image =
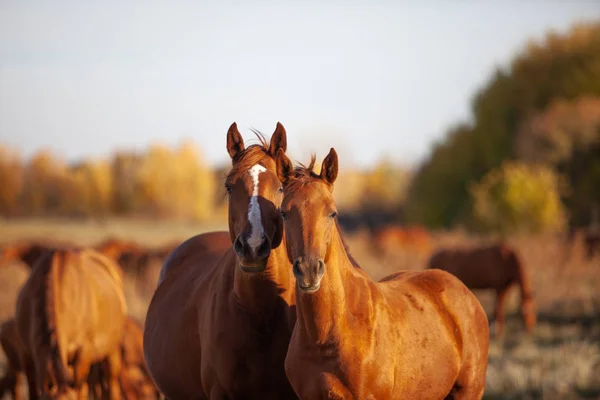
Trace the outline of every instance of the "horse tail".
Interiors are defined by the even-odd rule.
[[[50,365],[60,392],[68,382],[68,375],[66,370],[65,361],[61,358],[61,353],[57,320],[56,296],[57,292],[57,284],[59,279],[61,266],[60,263],[66,261],[64,252],[53,251],[47,268],[44,272],[45,292],[43,313],[45,322],[45,337],[47,337],[50,354]]]

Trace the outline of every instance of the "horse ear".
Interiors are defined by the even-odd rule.
[[[338,157],[336,152],[334,148],[331,148],[329,154],[325,158],[322,165],[320,175],[323,180],[331,185],[335,182],[338,174]]]
[[[282,124],[278,122],[274,133],[271,138],[270,145],[270,153],[272,157],[276,157],[280,148],[285,153],[287,149],[287,136],[286,131]]]
[[[227,149],[230,156],[232,160],[241,152],[245,149],[244,143],[240,133],[237,126],[235,121],[230,127],[227,133]]]
[[[279,149],[277,153],[276,160],[276,165],[277,175],[280,181],[284,184],[288,182],[293,172],[293,167],[291,162],[289,158],[285,154],[283,149]]]

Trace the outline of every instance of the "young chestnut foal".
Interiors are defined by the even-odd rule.
[[[287,250],[297,283],[296,298],[297,321],[293,332],[285,362],[286,373],[297,395],[303,399],[481,399],[484,390],[488,355],[489,335],[486,315],[478,300],[457,278],[444,271],[400,272],[374,283],[364,271],[354,267],[345,249],[335,217],[337,213],[332,191],[338,171],[336,150],[332,149],[324,161],[319,176],[313,172],[314,158],[308,168],[300,167],[294,170],[289,159],[280,151],[277,157],[278,176],[285,186],[281,212],[284,219]]]
[[[229,241],[224,240],[222,232],[214,232],[194,237],[181,245],[168,257],[161,274],[162,279],[149,306],[144,333],[144,351],[146,360],[154,380],[164,395],[171,400],[198,399],[287,399],[296,397],[285,375],[284,360],[295,320],[294,307],[294,283],[283,243],[283,222],[278,209],[282,199],[282,186],[276,175],[275,155],[286,150],[286,132],[279,122],[269,144],[264,140],[247,148],[234,122],[227,133],[227,147],[233,166],[226,180],[229,203]]]

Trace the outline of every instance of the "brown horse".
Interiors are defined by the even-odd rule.
[[[504,304],[510,288],[514,285],[519,286],[521,293],[521,312],[525,327],[529,332],[534,328],[536,321],[536,310],[534,296],[528,275],[516,252],[504,244],[498,244],[474,249],[444,249],[439,251],[431,257],[427,266],[428,269],[440,269],[448,272],[457,277],[470,289],[494,289],[496,293],[495,319],[494,334],[501,334],[504,330],[505,315]]]
[[[429,234],[424,228],[416,226],[403,227],[392,225],[388,225],[376,229],[373,233],[373,246],[376,251],[385,255],[401,249],[416,252],[422,254],[428,253],[431,247],[431,238]]]
[[[260,136],[261,144],[246,147],[234,122],[227,133],[227,147],[233,166],[225,182],[229,205],[229,234],[222,232],[207,233],[190,239],[177,248],[168,258],[163,267],[161,280],[148,309],[144,334],[145,357],[155,382],[166,397],[172,399],[279,399],[296,398],[286,377],[283,365],[294,322],[294,288],[283,239],[283,222],[278,210],[282,197],[282,188],[275,171],[275,154],[286,149],[286,132],[279,122],[269,144]]]
[[[9,245],[5,245],[0,251],[0,265],[6,265],[17,260],[25,264],[30,268],[33,268],[37,260],[50,249],[59,247],[64,248],[72,248],[73,246],[69,244],[63,244],[59,245],[52,243],[40,242],[36,241],[34,242],[23,242],[13,243]]]
[[[281,151],[277,158],[278,174],[284,185],[284,198],[281,209],[284,220],[288,254],[293,263],[293,271],[297,284],[296,296],[297,318],[285,363],[286,373],[297,395],[303,399],[474,399],[482,397],[485,384],[489,341],[487,318],[478,300],[458,279],[443,271],[401,272],[375,282],[362,270],[355,268],[345,248],[336,219],[337,211],[332,195],[333,185],[338,173],[337,156],[332,148],[324,161],[319,175],[313,172],[314,157],[309,166],[293,169],[290,161]]]
[[[91,249],[49,249],[37,259],[28,278],[18,296],[16,310],[17,327],[24,346],[25,369],[31,396],[42,395],[57,398],[73,394],[72,386],[82,397],[87,398],[87,380],[91,364],[98,362],[116,353],[123,331],[126,309],[121,272],[117,265],[105,256]],[[117,375],[111,378],[111,397],[119,399],[119,393]],[[72,375],[68,369],[69,365],[73,367]]]
[[[0,344],[7,358],[7,367],[4,377],[0,379],[0,398],[2,398],[7,391],[12,394],[13,399],[18,400],[24,399],[22,388],[24,373],[24,369],[22,365],[23,349],[23,345],[18,332],[15,319],[10,319],[0,325]]]
[[[135,277],[147,267],[149,259],[148,252],[149,251],[142,246],[134,242],[114,238],[110,238],[95,246],[96,250],[114,260],[120,265],[124,272]]]
[[[122,361],[122,368],[119,375],[119,380],[123,397],[128,400],[134,400],[144,398],[159,398],[159,393],[152,381],[143,358],[143,346],[142,342],[143,330],[139,323],[131,318],[127,318],[125,325],[124,333],[119,350]],[[24,399],[22,387],[25,378],[24,361],[24,345],[18,333],[16,319],[10,319],[0,325],[0,343],[7,359],[7,366],[5,374],[0,380],[0,399],[8,390],[12,395],[13,399],[18,400]],[[92,393],[96,394],[95,398],[109,398],[110,373],[106,373],[105,368],[110,368],[106,359],[104,362],[94,364],[92,368],[97,374],[90,372],[88,383]]]

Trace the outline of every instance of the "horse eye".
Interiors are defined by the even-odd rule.
[[[280,213],[283,219],[286,219],[288,214],[286,214],[288,213],[284,211],[280,211]]]
[[[227,184],[225,186],[226,191],[228,192],[226,193],[230,193],[232,192],[232,188]]]
[[[279,187],[278,191],[280,192],[278,193],[283,193],[283,187],[281,187],[283,186]]]
[[[337,211],[333,211],[329,216],[330,218],[334,218],[338,215]]]

